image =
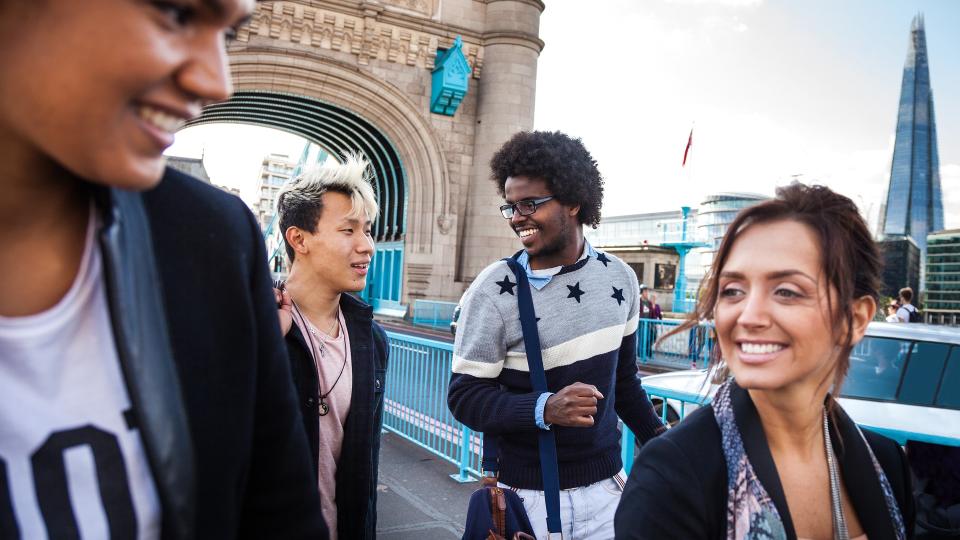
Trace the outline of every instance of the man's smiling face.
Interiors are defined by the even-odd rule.
[[[519,237],[530,259],[531,267],[538,268],[547,268],[563,264],[560,255],[571,243],[577,243],[577,231],[580,226],[577,216],[579,206],[569,207],[554,199],[540,205],[533,214],[523,216],[517,211],[510,220],[510,226]],[[522,176],[512,176],[507,178],[504,187],[505,200],[507,204],[552,196],[545,179]]]

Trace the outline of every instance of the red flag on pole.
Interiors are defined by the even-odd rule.
[[[692,144],[692,133],[693,129],[691,127],[691,129],[686,146],[683,157],[682,167],[685,166],[688,156],[689,151]]]

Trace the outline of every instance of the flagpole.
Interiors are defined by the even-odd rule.
[[[685,257],[689,253],[685,248],[677,251],[680,257],[675,285],[674,303],[682,302],[684,312],[687,304],[686,291],[687,286]],[[683,170],[682,174],[685,178],[687,187],[690,188],[694,185],[693,165],[691,152],[695,122],[692,122],[685,149],[681,166]],[[683,230],[681,243],[685,243],[689,241],[694,233],[688,226],[689,217],[688,219],[689,207],[682,208],[682,226]]]

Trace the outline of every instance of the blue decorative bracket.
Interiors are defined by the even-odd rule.
[[[461,36],[457,36],[453,44],[449,49],[443,50],[438,49],[437,56],[432,74],[431,112],[449,116],[453,116],[468,90],[471,68],[462,51],[462,41]]]

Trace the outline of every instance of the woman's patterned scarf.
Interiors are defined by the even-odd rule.
[[[787,536],[781,517],[774,503],[758,478],[748,458],[735,420],[730,397],[733,381],[729,380],[719,388],[712,403],[716,420],[722,435],[722,445],[728,473],[727,540],[786,540]],[[864,438],[882,488],[886,504],[892,518],[897,540],[905,540],[905,529],[900,511],[888,480]]]

